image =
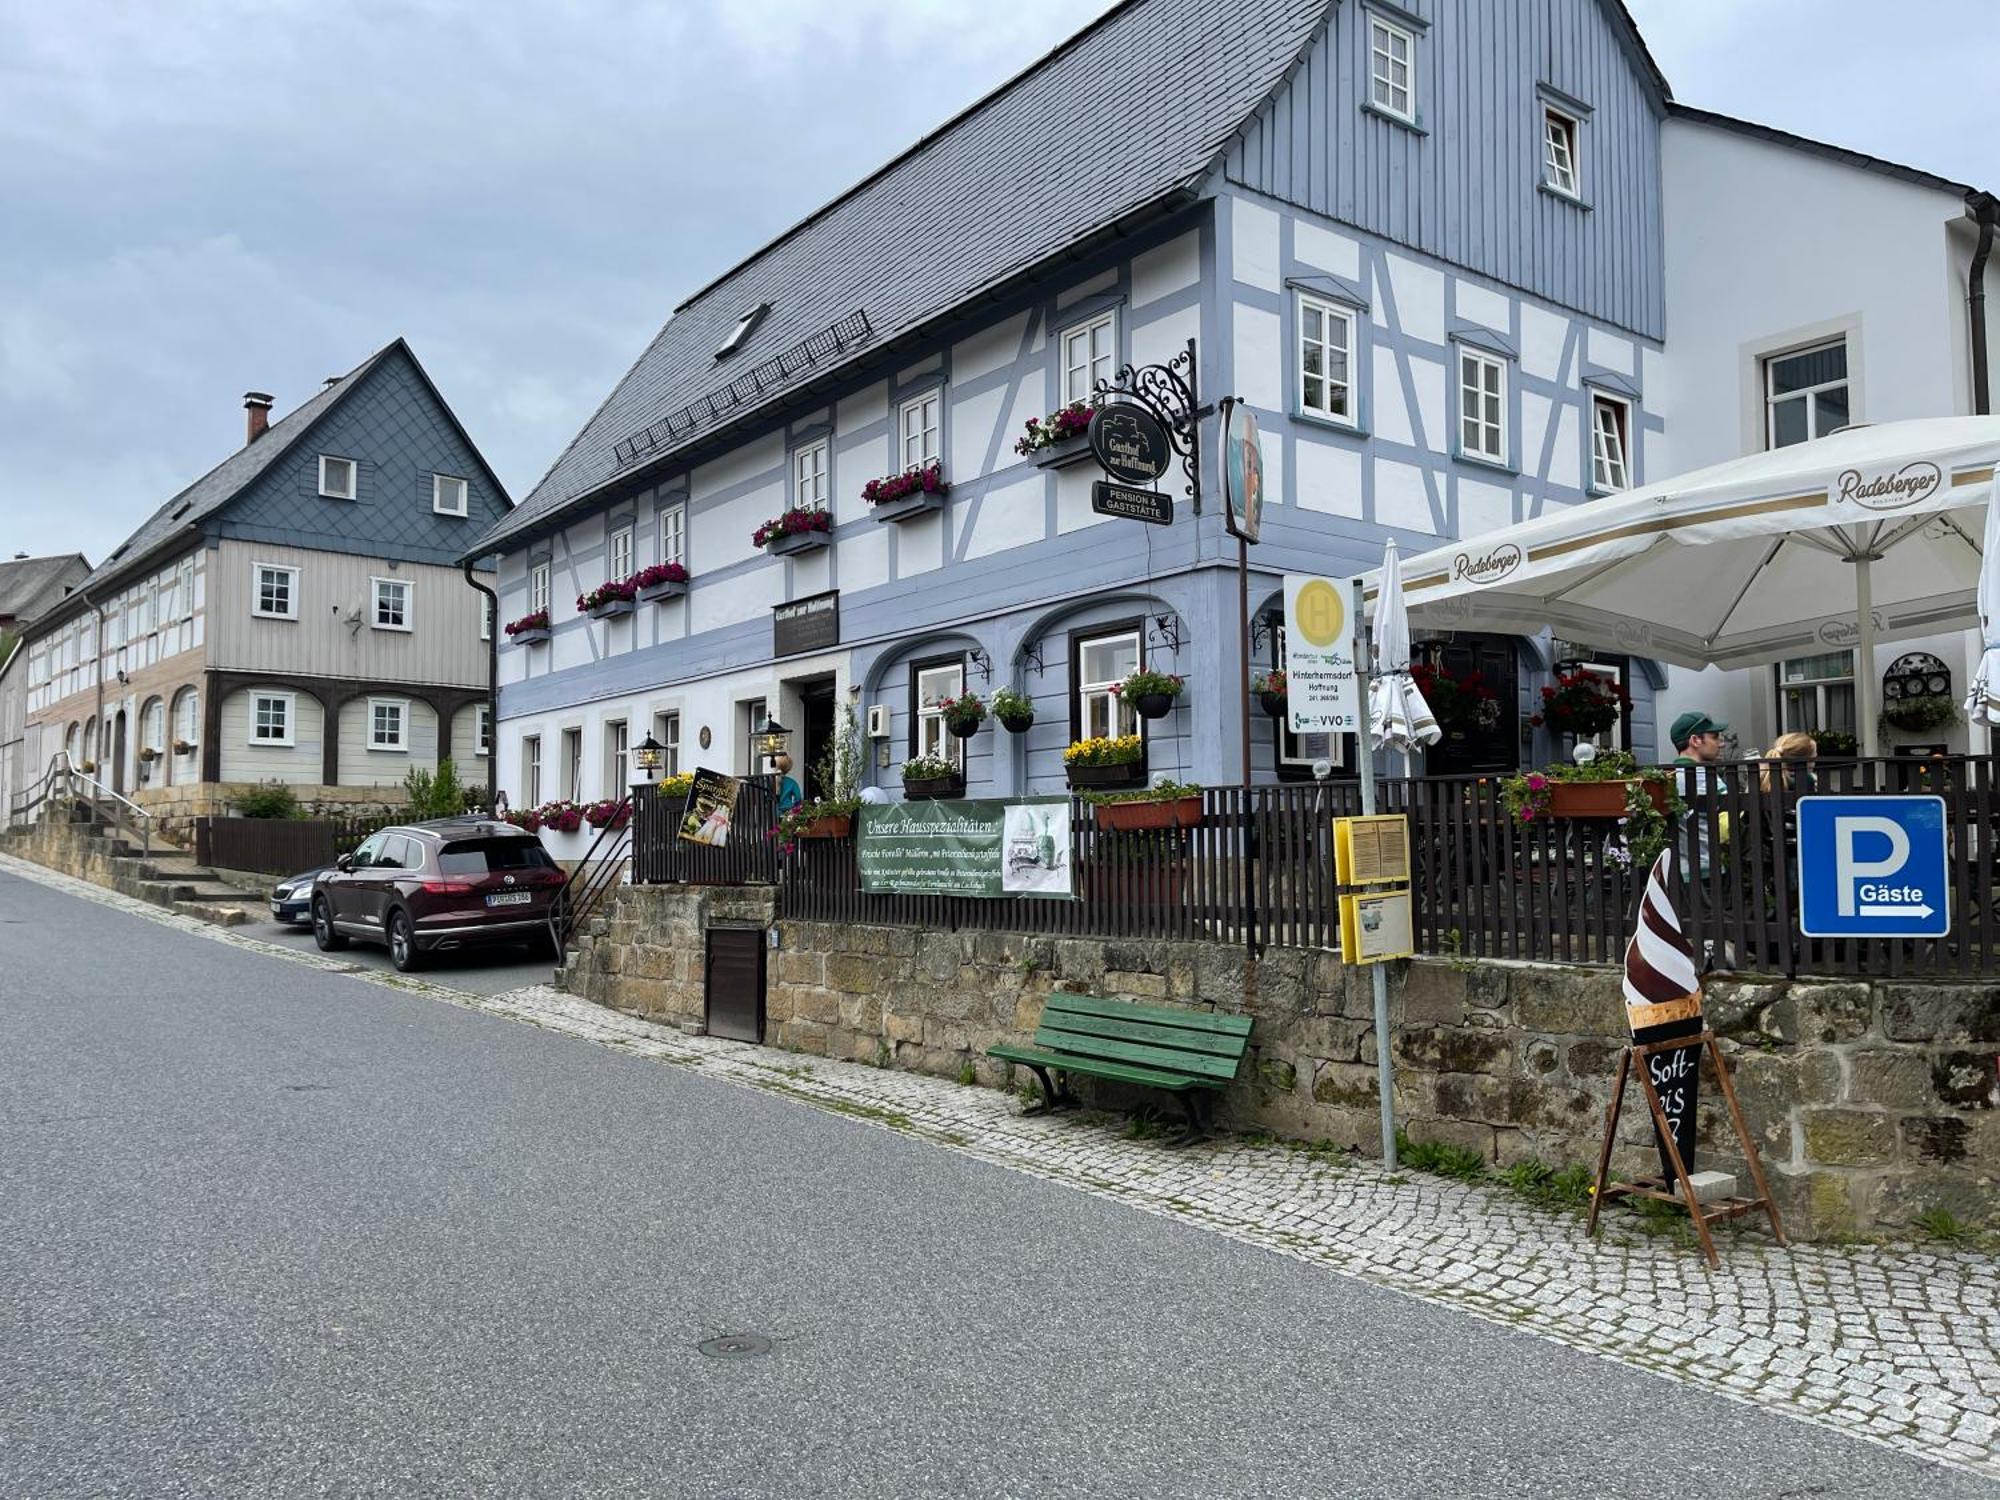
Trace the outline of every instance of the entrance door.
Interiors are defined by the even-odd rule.
[[[115,717],[114,726],[111,774],[112,791],[122,794],[126,791],[127,715],[122,709]]]
[[[833,740],[835,719],[835,692],[831,678],[803,686],[799,690],[802,708],[801,763],[797,768],[799,781],[807,799],[814,802],[830,794],[830,789],[822,784],[822,762]]]
[[[1453,677],[1462,681],[1476,670],[1498,699],[1491,723],[1461,723],[1446,731],[1442,740],[1427,751],[1425,763],[1428,772],[1442,775],[1515,770],[1519,764],[1519,682],[1514,639],[1510,636],[1462,634],[1451,641],[1431,643],[1422,648],[1427,658]]]
[[[765,932],[756,928],[712,928],[706,933],[705,998],[705,1025],[708,1035],[761,1044],[764,1034],[765,965]]]

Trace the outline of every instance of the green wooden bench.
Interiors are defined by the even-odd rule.
[[[1204,1097],[1227,1087],[1236,1075],[1248,1047],[1252,1018],[1059,992],[1049,994],[1031,1046],[998,1045],[988,1049],[988,1056],[1027,1066],[1040,1081],[1044,1102],[1026,1112],[1033,1114],[1079,1103],[1066,1087],[1069,1076],[1089,1076],[1174,1091],[1187,1115],[1189,1139],[1206,1132]]]

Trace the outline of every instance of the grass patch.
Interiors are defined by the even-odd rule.
[[[1157,1112],[1150,1106],[1141,1106],[1129,1117],[1124,1134],[1128,1139],[1137,1140],[1156,1138],[1163,1132]]]
[[[1483,1155],[1471,1149],[1445,1142],[1413,1142],[1399,1133],[1397,1145],[1399,1163],[1413,1170],[1465,1182],[1479,1181],[1487,1177],[1487,1165]]]
[[[957,1082],[962,1085],[971,1086],[978,1082],[975,1064],[969,1059],[962,1061],[957,1073]]]
[[[1960,1220],[1947,1208],[1935,1208],[1917,1216],[1913,1224],[1927,1239],[1946,1244],[1971,1244],[1979,1238],[1979,1232],[1972,1226]]]
[[[1578,1210],[1587,1208],[1595,1175],[1583,1164],[1573,1164],[1559,1169],[1537,1159],[1529,1158],[1515,1163],[1496,1174],[1499,1181],[1535,1205],[1552,1210]]]

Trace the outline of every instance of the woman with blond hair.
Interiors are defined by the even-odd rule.
[[[1809,791],[1815,783],[1813,768],[1817,753],[1817,745],[1810,735],[1802,732],[1789,732],[1779,736],[1761,758],[1760,779],[1762,789],[1768,793],[1774,786],[1774,771],[1782,774],[1780,783],[1786,791],[1797,792]]]

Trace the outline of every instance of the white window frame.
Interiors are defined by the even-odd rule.
[[[635,572],[634,526],[629,522],[611,529],[607,535],[606,554],[606,578],[613,581],[623,581]]]
[[[1456,419],[1459,456],[1502,467],[1508,463],[1508,373],[1506,360],[1483,350],[1459,344]],[[1468,419],[1465,403],[1468,392],[1477,394],[1479,410]],[[1479,446],[1468,440],[1467,427],[1470,420],[1482,440]],[[1494,444],[1491,448],[1482,445],[1490,426]],[[1469,376],[1478,375],[1476,385]],[[1490,403],[1492,416],[1485,410]]]
[[[490,759],[492,752],[493,731],[492,708],[489,703],[475,704],[475,744],[476,758]]]
[[[534,808],[542,803],[542,764],[541,757],[542,735],[535,734],[522,737],[521,744],[523,808]]]
[[[1851,649],[1844,652],[1830,651],[1781,660],[1773,666],[1775,681],[1775,715],[1780,733],[1836,729],[1859,736],[1859,700],[1855,672],[1856,652]],[[1830,677],[1793,676],[1790,669],[1805,662],[1832,655],[1846,655],[1847,675]],[[1845,724],[1834,723],[1829,712],[1828,688],[1847,687],[1848,716]],[[1788,705],[1792,693],[1810,694],[1813,704],[1811,726],[1799,723]]]
[[[660,775],[665,777],[679,774],[681,713],[677,710],[663,710],[655,713],[653,734],[662,748]]]
[[[433,473],[433,509],[436,514],[463,518],[469,514],[469,480],[458,476],[438,473]],[[455,508],[443,503],[448,485],[455,485],[458,503]]]
[[[1845,332],[1837,336],[1762,355],[1760,361],[1760,374],[1764,409],[1764,433],[1766,450],[1774,451],[1779,445],[1776,441],[1776,416],[1778,405],[1804,399],[1806,414],[1806,437],[1799,441],[1813,441],[1818,435],[1818,403],[1822,394],[1838,389],[1846,392],[1848,407],[1845,426],[1852,426],[1860,419],[1855,407],[1853,357]],[[1777,395],[1771,390],[1775,365],[1788,359],[1829,350],[1840,347],[1845,355],[1846,372],[1841,378]]]
[[[410,724],[410,700],[401,698],[371,697],[367,700],[368,710],[366,747],[370,752],[407,753],[409,748]],[[392,741],[378,738],[378,710],[395,709],[396,736]]]
[[[496,601],[492,595],[482,594],[480,598],[480,629],[479,638],[483,641],[491,640],[496,616]]]
[[[686,513],[684,504],[675,504],[661,510],[659,514],[659,561],[663,564],[678,563],[686,567]]]
[[[1418,86],[1417,33],[1377,13],[1368,12],[1368,99],[1372,107],[1394,118],[1413,125],[1417,123],[1417,90]],[[1398,60],[1393,53],[1396,41],[1402,42],[1404,79],[1400,86],[1394,81],[1393,70]],[[1394,101],[1399,87],[1404,98],[1401,108]]]
[[[913,754],[918,755],[936,755],[950,760],[962,770],[964,766],[965,741],[950,733],[936,704],[940,699],[961,697],[965,691],[965,665],[963,656],[948,660],[941,659],[912,666],[916,712],[913,724]],[[927,691],[926,679],[932,680]]]
[[[939,385],[903,400],[898,407],[897,440],[900,472],[919,470],[942,461],[942,432],[944,389]],[[917,422],[913,431],[911,420],[913,415]]]
[[[529,613],[548,609],[550,605],[551,563],[545,560],[531,566],[529,570],[528,587]]]
[[[359,466],[357,460],[336,455],[321,454],[318,458],[318,492],[321,497],[352,501],[358,498],[358,480]],[[347,466],[348,487],[345,491],[334,489],[329,486],[329,464],[343,464]]]
[[[1632,404],[1628,399],[1592,389],[1590,396],[1592,489],[1606,494],[1632,488]],[[1613,423],[1610,433],[1606,433],[1603,423],[1607,415]]]
[[[295,620],[299,619],[299,590],[301,570],[298,566],[252,562],[251,614],[257,618]],[[287,608],[283,610],[266,609],[263,605],[264,591],[264,576],[268,573],[288,575],[285,592]]]
[[[200,717],[199,690],[191,687],[182,689],[174,695],[170,711],[169,742],[181,741],[198,746],[200,737]],[[182,704],[186,704],[186,712],[182,712]]]
[[[793,451],[791,463],[794,507],[829,509],[831,485],[831,452],[829,440],[822,438],[807,443]]]
[[[1078,736],[1085,739],[1093,737],[1090,712],[1093,701],[1101,700],[1107,707],[1107,721],[1114,737],[1143,732],[1136,708],[1108,690],[1123,678],[1087,679],[1084,675],[1084,665],[1089,647],[1130,642],[1133,654],[1133,671],[1144,670],[1144,651],[1142,633],[1137,629],[1126,627],[1093,634],[1078,634],[1075,645],[1077,683],[1075,689]]]
[[[251,691],[248,708],[247,743],[252,746],[271,747],[291,747],[295,745],[296,723],[296,694],[291,692]],[[265,703],[282,704],[283,732],[280,737],[260,733],[263,718],[262,708]]]
[[[605,780],[604,799],[609,800],[626,796],[631,783],[631,747],[629,719],[604,720],[602,740]]]
[[[1061,335],[1061,405],[1065,407],[1080,402],[1089,402],[1097,379],[1109,379],[1116,369],[1118,345],[1116,308],[1114,308],[1064,329]]]
[[[373,629],[410,634],[414,629],[414,582],[408,579],[391,577],[371,577],[371,595],[370,618]],[[401,623],[385,622],[383,616],[384,591],[387,587],[402,589]]]
[[[1575,115],[1544,102],[1542,130],[1542,181],[1549,190],[1574,200],[1581,200],[1581,124]]]
[[[563,763],[558,767],[560,777],[559,793],[562,800],[577,801],[582,797],[581,777],[583,766],[582,755],[583,730],[580,725],[563,727],[560,731],[558,743]]]
[[[1356,385],[1358,320],[1353,308],[1301,291],[1296,298],[1297,335],[1296,364],[1299,410],[1305,415],[1350,428],[1358,428],[1359,421]],[[1346,379],[1337,382],[1332,378],[1327,356],[1334,347],[1328,335],[1335,320],[1345,328]],[[1316,342],[1321,352],[1321,372],[1315,376],[1306,369],[1308,346]],[[1309,339],[1306,326],[1308,312],[1321,317],[1322,337],[1316,341]],[[1320,380],[1325,402],[1315,406],[1307,395],[1307,380]],[[1336,383],[1344,395],[1346,411],[1333,411],[1331,398]]]

